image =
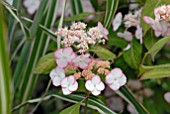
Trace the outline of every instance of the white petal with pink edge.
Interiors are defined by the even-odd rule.
[[[77,90],[78,89],[78,85],[77,80],[74,84],[70,85],[69,86],[69,91],[71,91],[72,92]]]
[[[71,90],[70,92],[68,88],[62,88],[62,91],[64,95],[68,95],[71,94]]]
[[[90,91],[93,91],[94,89],[94,84],[90,81],[92,80],[87,80],[85,84],[86,89]]]
[[[122,15],[119,11],[119,13],[117,13],[113,21],[112,20],[113,31],[116,31],[120,26],[122,22]]]
[[[109,85],[110,88],[115,91],[119,89],[120,87],[121,86],[117,83],[113,83]]]
[[[92,76],[94,77],[91,79],[93,84],[99,84],[101,81],[100,77],[98,75],[94,75],[96,76]]]
[[[64,79],[57,76],[53,78],[52,81],[53,85],[56,86],[60,86],[61,82],[61,80]]]
[[[123,74],[119,79],[118,81],[120,85],[121,86],[125,85],[127,81],[127,79],[125,75]]]
[[[56,61],[58,66],[62,68],[66,67],[68,64],[67,60],[62,58],[61,59],[57,59]]]
[[[74,84],[75,83],[75,79],[73,75],[69,75],[71,76],[67,77],[67,80],[69,84]]]
[[[69,83],[68,82],[68,78],[66,76],[65,78],[61,80],[61,87],[63,88],[67,87]]]
[[[100,82],[100,83],[96,85],[96,89],[101,91],[104,90],[105,86],[103,82]]]
[[[55,51],[54,54],[54,55],[56,59],[64,57],[63,56],[63,51],[62,53],[63,49],[59,49]]]
[[[95,88],[92,92],[92,94],[96,96],[100,94],[102,92],[96,89]]]

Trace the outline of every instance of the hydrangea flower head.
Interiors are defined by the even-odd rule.
[[[121,69],[118,68],[114,68],[106,77],[106,79],[105,77],[106,82],[112,90],[117,90],[126,83],[127,80]]]
[[[76,56],[76,55],[73,51],[71,47],[67,47],[65,48],[59,49],[56,51],[55,51],[54,55],[56,59],[56,61],[59,67],[63,68],[66,67],[70,62],[71,64],[71,62]]]
[[[93,76],[91,80],[87,80],[85,84],[86,89],[92,92],[92,94],[96,96],[100,94],[103,89],[104,91],[105,86],[104,83],[103,83],[98,75],[94,75],[96,76]]]
[[[50,72],[50,77],[52,80],[53,85],[55,86],[59,86],[60,85],[60,81],[65,77],[65,72],[63,68],[57,67]]]
[[[86,69],[91,62],[92,60],[88,57],[90,57],[90,54],[83,54],[79,56],[78,56],[72,61],[74,66],[79,67],[82,69]]]
[[[78,83],[74,77],[75,76],[71,75],[67,77],[65,77],[65,78],[61,80],[61,85],[63,94],[66,95],[73,93],[72,92],[77,90],[78,88]]]

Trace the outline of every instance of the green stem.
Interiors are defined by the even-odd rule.
[[[87,106],[88,102],[89,92],[86,97],[85,105],[84,114],[87,114]]]

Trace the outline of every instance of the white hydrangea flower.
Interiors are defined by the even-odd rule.
[[[96,76],[93,76],[91,80],[87,80],[85,84],[86,89],[92,92],[92,94],[96,96],[100,94],[103,89],[104,91],[105,86],[104,83],[103,83],[98,75],[94,75]]]
[[[38,8],[41,2],[41,0],[24,0],[23,5],[24,3],[24,5],[27,9],[28,13],[31,15],[35,13],[35,12]]]
[[[106,77],[106,79],[105,77],[106,82],[112,90],[117,90],[127,82],[126,76],[123,74],[122,70],[118,68],[114,68]]]
[[[119,12],[119,14],[118,12],[112,22],[113,30],[114,31],[116,31],[120,26],[122,22],[122,16],[123,18],[122,13]]]
[[[52,80],[53,85],[55,86],[59,86],[60,85],[60,81],[65,77],[65,72],[63,68],[57,67],[50,72],[50,77]]]
[[[77,90],[78,88],[78,83],[75,79],[73,75],[69,75],[71,76],[65,77],[65,78],[61,80],[61,85],[63,94],[66,95],[73,93],[72,92]]]
[[[88,57],[90,57],[90,54],[84,54],[86,55],[83,54],[79,56],[78,56],[72,61],[74,66],[79,67],[82,69],[86,69],[91,62],[92,60]]]
[[[56,59],[57,64],[58,66],[64,68],[62,67],[66,67],[70,62],[71,64],[71,62],[76,56],[76,55],[73,51],[71,47],[67,47],[65,48],[59,49],[56,51],[55,51],[54,55]]]

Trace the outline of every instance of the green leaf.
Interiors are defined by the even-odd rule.
[[[170,1],[168,0],[146,0],[144,8],[142,12],[141,19],[141,25],[143,29],[144,33],[143,32],[144,36],[146,33],[150,28],[150,26],[144,22],[143,17],[144,16],[148,16],[152,18],[156,18],[154,16],[154,9],[159,6],[162,5],[166,4],[170,4]]]
[[[159,52],[168,41],[170,41],[170,36],[163,38],[158,41],[148,50],[147,54],[151,54],[152,59],[154,62],[154,59],[155,55]]]
[[[55,56],[54,58],[54,53],[50,53],[46,55],[43,56],[43,58],[42,56],[38,62],[37,66],[35,67],[34,72],[36,74],[44,74],[48,73],[54,68],[57,66],[56,63]]]
[[[129,43],[122,38],[118,37],[116,32],[113,32],[112,28],[109,32],[108,38],[109,38],[108,42],[107,43],[108,46],[115,46],[122,49],[126,48],[128,44]]]
[[[79,78],[78,81],[78,86],[79,84],[78,89],[77,91],[80,92],[84,92],[85,94],[86,90],[85,86],[85,82],[84,78]]]
[[[152,30],[149,30],[144,37],[143,40],[145,46],[148,50],[157,42],[159,38],[156,38]]]
[[[104,114],[116,114],[116,113],[108,108],[101,100],[96,98],[96,97],[91,98],[90,96],[88,99],[88,103],[87,107],[91,108],[92,109],[97,110],[99,113]],[[51,95],[45,96],[43,99],[43,101],[51,99],[52,97],[64,100],[70,102],[74,103],[78,103],[82,101],[85,97],[79,94],[78,95],[74,94],[67,95],[57,94],[53,94]],[[40,101],[42,101],[42,99],[40,98],[35,98],[37,99],[32,99],[25,102],[13,108],[13,111],[15,111],[22,107],[23,106],[25,106],[27,104],[36,103]],[[81,105],[85,106],[85,105],[84,101],[82,104],[81,102]]]
[[[92,51],[96,54],[96,55],[102,59],[107,60],[113,60],[116,56],[116,55],[107,49],[103,47],[99,46],[95,46],[94,49],[89,50]]]
[[[82,104],[79,103],[77,103],[65,109],[58,114],[79,114],[80,106]]]
[[[163,65],[148,66],[143,66],[145,65],[141,66],[140,71],[141,79],[153,79],[166,77],[170,77],[170,64],[165,64]]]
[[[8,46],[6,41],[7,39],[5,35],[6,33],[5,26],[3,18],[4,18],[3,13],[2,7],[0,4],[0,114],[11,114],[12,100],[11,82],[11,74],[9,64],[9,57],[7,49]]]
[[[64,21],[78,21],[86,19],[87,17],[95,13],[88,12],[84,12],[76,15],[75,15],[65,18],[64,17]]]
[[[139,42],[135,39],[133,38],[132,42],[131,43],[131,48],[128,50],[124,52],[123,57],[125,61],[130,67],[134,69],[138,69],[141,61],[142,59],[142,47]]]
[[[110,28],[112,20],[116,11],[117,11],[118,3],[119,5],[119,0],[107,0],[106,8],[106,12],[104,22],[105,29],[106,27],[107,29]]]
[[[138,101],[137,101],[133,95],[127,87],[124,86],[122,87],[117,91],[116,92],[117,94],[130,104],[135,107],[135,108],[138,113],[139,114],[150,114],[142,104]]]

